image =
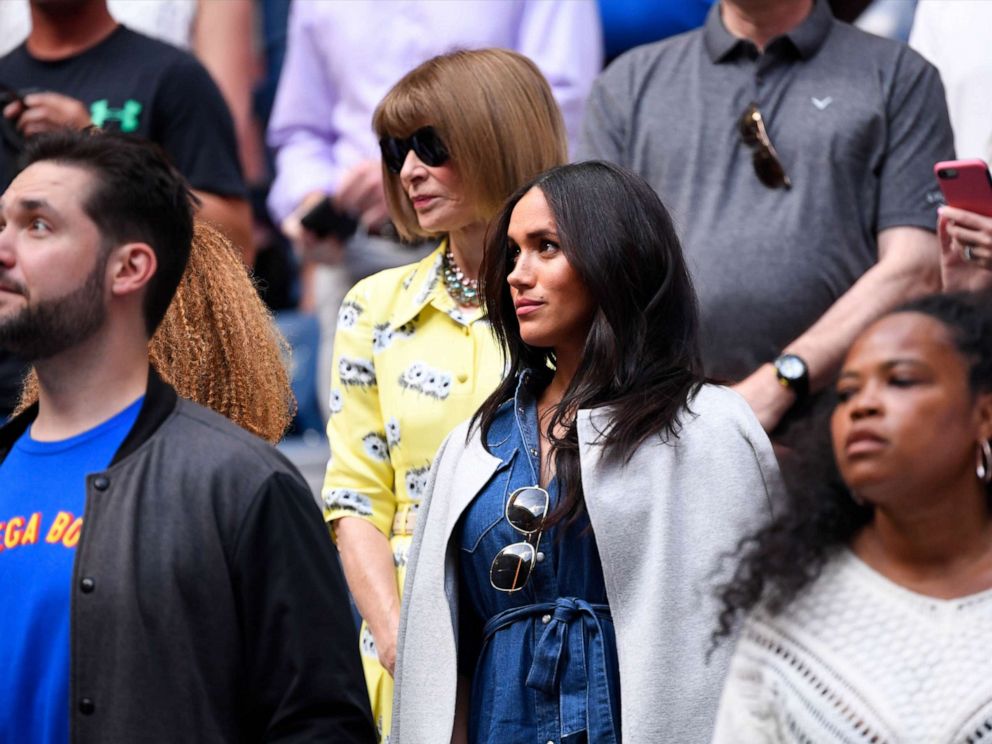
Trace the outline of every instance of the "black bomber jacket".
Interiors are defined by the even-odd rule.
[[[275,449],[214,412],[182,399],[152,371],[147,393],[136,423],[106,470],[88,475],[83,530],[75,554],[71,615],[70,728],[72,744],[235,742],[372,742],[376,741],[343,574],[316,504],[295,468]],[[0,462],[37,414],[34,406],[0,429]]]

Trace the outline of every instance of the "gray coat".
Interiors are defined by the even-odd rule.
[[[609,421],[609,410],[580,411],[578,422],[581,466],[586,505],[596,537],[616,633],[620,673],[622,734],[625,741],[688,744],[709,742],[731,647],[726,642],[705,662],[718,609],[712,592],[720,556],[735,549],[739,539],[767,519],[780,476],[770,442],[745,401],[729,389],[706,385],[692,401],[677,439],[666,441],[657,436],[641,446],[627,465],[607,463],[595,441]],[[410,554],[400,627],[392,733],[394,744],[446,744],[451,739],[455,707],[458,610],[458,550],[451,537],[461,515],[501,462],[485,451],[477,429],[466,444],[466,423],[449,436],[437,454]]]

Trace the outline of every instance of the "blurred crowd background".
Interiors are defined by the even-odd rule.
[[[428,248],[397,243],[388,223],[370,115],[382,95],[407,71],[431,56],[451,49],[490,46],[514,47],[534,59],[547,77],[562,108],[573,150],[586,96],[596,75],[615,58],[632,48],[701,26],[714,0],[586,0],[520,2],[515,0],[413,0],[109,0],[109,12],[124,26],[194,53],[214,79],[229,109],[237,139],[237,155],[251,210],[251,227],[229,224],[228,235],[243,238],[245,258],[253,267],[259,291],[292,345],[292,383],[298,404],[296,418],[283,444],[317,490],[326,457],[324,434],[330,342],[341,298],[355,281],[381,268],[414,260]],[[912,43],[940,68],[956,130],[958,157],[987,156],[978,133],[966,132],[958,121],[978,118],[973,110],[979,102],[956,94],[992,62],[947,53],[947,24],[955,14],[954,3],[933,0],[831,0],[833,14],[870,32]],[[325,194],[338,194],[338,205],[358,221],[357,233],[345,240],[320,240],[299,225],[299,218]],[[9,54],[25,41],[31,26],[28,0],[1,0],[0,5],[0,56]],[[6,409],[12,406],[16,384],[6,388]]]

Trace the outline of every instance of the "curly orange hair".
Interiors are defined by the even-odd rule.
[[[289,345],[276,327],[270,313],[261,300],[235,246],[216,227],[197,221],[188,265],[167,313],[149,343],[149,358],[156,370],[183,397],[215,410],[249,431],[273,443],[282,437],[295,414],[296,403],[290,387],[287,368],[290,352]],[[22,410],[38,399],[38,382],[33,370],[26,378],[17,411]]]

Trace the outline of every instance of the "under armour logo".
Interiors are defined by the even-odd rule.
[[[126,100],[122,108],[111,108],[107,100],[103,99],[91,103],[91,120],[95,126],[102,128],[107,121],[117,121],[122,132],[132,132],[138,129],[139,123],[139,116],[143,108],[141,103],[132,99]]]
[[[833,98],[829,96],[823,99],[819,99],[815,97],[811,97],[811,100],[814,106],[819,110],[825,110],[832,102]]]

